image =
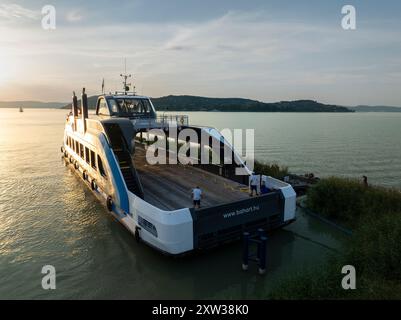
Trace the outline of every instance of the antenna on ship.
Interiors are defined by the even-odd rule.
[[[123,79],[124,92],[125,96],[129,90],[129,86],[131,86],[131,83],[127,83],[127,79],[132,77],[132,75],[131,74],[127,74],[126,69],[126,57],[125,59],[125,69],[124,74],[120,74],[120,75]]]

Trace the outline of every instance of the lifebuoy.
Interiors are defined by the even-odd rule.
[[[63,152],[64,154],[64,147],[62,145],[60,149],[62,154]]]
[[[111,212],[112,210],[113,202],[111,196],[108,196],[106,202],[107,209]]]
[[[73,163],[73,157],[71,155],[69,158],[70,163]]]
[[[91,189],[93,190],[97,190],[97,187],[96,180],[93,179],[91,182]]]
[[[77,171],[79,168],[79,166],[78,161],[75,161],[74,166]]]

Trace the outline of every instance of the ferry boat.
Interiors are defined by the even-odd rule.
[[[167,254],[178,255],[198,250],[203,250],[240,239],[244,231],[253,232],[263,227],[266,231],[285,226],[295,220],[296,202],[296,194],[291,185],[268,176],[259,176],[269,189],[268,193],[254,197],[249,196],[249,178],[252,173],[238,154],[217,129],[207,127],[191,126],[187,116],[158,115],[149,97],[136,95],[127,91],[128,87],[124,84],[124,91],[113,94],[102,94],[98,97],[95,114],[88,115],[88,99],[84,88],[79,107],[77,97],[74,92],[71,110],[66,119],[63,143],[61,149],[65,161],[87,185],[115,218],[120,222],[140,241]],[[200,134],[206,134],[210,145],[218,142],[221,149],[228,148],[237,159],[231,164],[149,164],[146,158],[147,147],[158,138],[148,134],[153,128],[169,133],[174,127],[180,132],[189,128]],[[199,185],[203,192],[202,207],[195,209],[192,204],[191,189]],[[168,147],[189,142],[168,137]],[[237,167],[246,170],[247,174],[239,176],[235,174]]]

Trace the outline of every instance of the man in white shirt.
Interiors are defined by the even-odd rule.
[[[197,187],[192,190],[192,196],[194,208],[200,208],[200,203],[202,196],[202,190],[198,187],[200,186],[195,186]]]
[[[252,173],[249,179],[250,183],[250,196],[252,197],[255,191],[257,197],[258,195],[257,189],[258,181],[258,176],[254,173],[256,172],[252,172]]]

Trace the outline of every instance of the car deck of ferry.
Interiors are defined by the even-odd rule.
[[[194,167],[189,165],[174,164],[162,164],[152,165],[148,164],[145,157],[146,153],[143,147],[137,145],[134,157],[135,168],[136,168],[143,187],[146,201],[159,208],[165,210],[173,210],[188,207],[193,207],[191,193],[192,189],[198,186],[202,189],[202,195],[201,208],[211,207],[223,204],[242,200],[249,199],[249,192],[247,186]]]

